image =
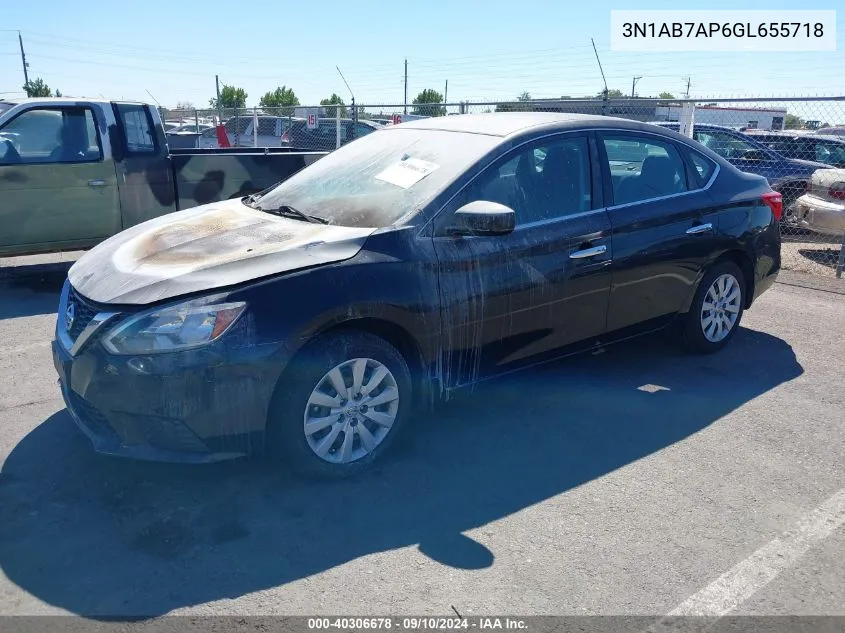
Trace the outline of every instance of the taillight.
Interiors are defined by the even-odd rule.
[[[845,200],[845,182],[837,182],[828,189],[828,196],[833,199],[840,200]]]
[[[770,208],[776,221],[780,220],[783,214],[783,205],[781,193],[773,191],[764,194],[761,196],[762,202]]]
[[[282,142],[289,142],[289,136],[286,132],[282,134],[281,139]]]

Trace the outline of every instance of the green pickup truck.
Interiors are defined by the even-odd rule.
[[[142,103],[54,98],[39,98],[0,102],[0,256],[30,254],[88,248],[124,229],[144,221],[174,211],[254,193],[282,181],[326,152],[295,152],[285,148],[169,149],[157,108]]]

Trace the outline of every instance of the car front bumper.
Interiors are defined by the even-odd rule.
[[[796,201],[796,216],[800,225],[815,232],[833,236],[842,236],[845,232],[845,204],[828,201],[806,193]]]
[[[63,398],[71,416],[99,453],[146,460],[186,463],[203,463],[235,458],[256,452],[261,448],[268,408],[278,374],[273,364],[253,355],[230,358],[212,350],[142,356],[112,356],[95,340],[73,355],[59,339],[52,343],[53,358]]]

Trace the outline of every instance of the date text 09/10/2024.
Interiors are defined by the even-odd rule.
[[[456,617],[404,617],[400,618],[384,617],[320,617],[308,619],[307,625],[309,630],[363,630],[371,629],[426,630],[460,630],[464,629],[491,630],[527,630],[527,624],[523,619],[506,617],[478,617],[474,618]]]

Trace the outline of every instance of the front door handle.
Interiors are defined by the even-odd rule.
[[[106,186],[106,181],[101,179],[96,179],[92,180],[89,180],[87,184],[92,187],[101,187]]]
[[[696,225],[686,230],[686,234],[692,235],[712,232],[713,228],[712,223],[705,223]]]
[[[606,245],[601,245],[597,246],[584,249],[573,252],[569,255],[570,259],[579,259],[592,257],[606,253],[607,249]]]

